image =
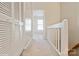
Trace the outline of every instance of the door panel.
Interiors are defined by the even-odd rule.
[[[0,55],[8,55],[10,46],[11,33],[11,23],[3,21],[0,21]]]

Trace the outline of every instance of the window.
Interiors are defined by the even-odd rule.
[[[38,30],[43,30],[43,19],[39,19],[37,22],[38,26],[38,28],[37,26]]]
[[[31,31],[31,19],[26,19],[25,22],[25,30],[27,31]]]

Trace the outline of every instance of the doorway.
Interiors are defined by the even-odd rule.
[[[36,40],[45,39],[45,24],[44,11],[42,10],[36,10],[34,11],[33,12],[33,31],[32,36],[33,34],[33,39]]]

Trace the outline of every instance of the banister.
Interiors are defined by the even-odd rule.
[[[53,29],[57,29],[65,27],[64,26],[64,24],[62,23],[56,23],[58,24],[51,25],[47,28]]]
[[[56,29],[58,31],[57,34],[57,43],[56,41],[57,44],[57,48],[56,46],[57,50],[62,54],[59,55],[67,56],[68,54],[68,20],[66,19],[65,18],[62,22],[48,26],[48,29]],[[49,33],[49,35],[50,35],[50,34]],[[59,46],[59,44],[60,44],[60,45]]]

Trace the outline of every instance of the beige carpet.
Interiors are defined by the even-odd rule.
[[[52,48],[51,47],[47,41],[45,40],[41,40],[43,39],[39,40],[33,40],[31,46],[27,49],[23,51],[22,56],[52,56],[57,55],[54,49]]]

